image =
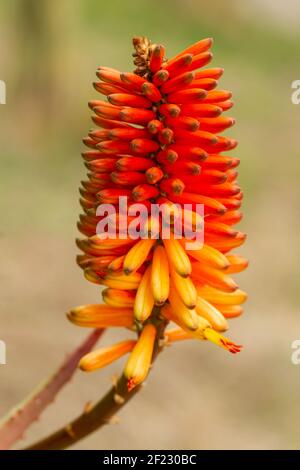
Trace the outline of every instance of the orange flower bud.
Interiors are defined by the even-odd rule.
[[[155,326],[151,324],[147,324],[143,329],[141,334],[134,348],[131,353],[127,363],[124,370],[124,374],[127,379],[127,385],[129,392],[135,387],[143,382],[147,376],[150,368],[153,352],[156,335],[156,330]]]
[[[131,308],[115,308],[110,306],[94,304],[76,307],[67,314],[69,320],[73,323],[79,326],[99,328],[114,327],[131,327],[133,324],[133,312]]]
[[[126,340],[128,341],[123,341],[108,347],[104,348],[98,349],[89,353],[82,357],[79,363],[80,369],[86,372],[90,372],[104,367],[110,364],[124,355],[132,351],[137,342],[133,340]]]
[[[151,51],[149,63],[149,68],[152,73],[159,71],[162,65],[165,53],[165,49],[164,46],[160,45],[157,45],[153,46]]]

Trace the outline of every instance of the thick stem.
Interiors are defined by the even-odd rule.
[[[46,438],[25,449],[26,450],[60,450],[65,449],[94,431],[109,423],[117,412],[139,391],[140,387],[137,387],[130,392],[127,389],[127,381],[123,374],[115,386],[113,386],[105,396],[90,410],[84,412],[77,418],[67,425]]]
[[[12,410],[8,415],[4,417],[0,424],[0,449],[5,450],[9,449],[17,441],[24,435],[24,433],[33,422],[36,421],[46,407],[53,402],[57,394],[62,388],[71,378],[77,369],[78,363],[81,357],[92,349],[105,330],[97,329],[92,332],[76,350],[69,355],[54,375],[43,383],[26,399]]]
[[[123,374],[115,385],[109,390],[105,396],[90,409],[85,411],[73,421],[44,439],[28,447],[23,450],[62,450],[72,445],[96,430],[101,428],[102,426],[111,422],[118,411],[122,409],[137,393],[142,387],[138,386],[129,392],[127,386],[127,379]],[[155,316],[155,323],[157,331],[156,341],[153,354],[152,364],[162,347],[160,340],[163,336],[166,325],[166,321],[159,318],[159,310],[156,306],[153,313]]]

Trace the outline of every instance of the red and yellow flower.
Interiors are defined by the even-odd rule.
[[[80,188],[82,212],[77,226],[84,237],[76,242],[82,253],[77,260],[87,279],[106,288],[102,291],[104,304],[77,307],[69,313],[69,319],[78,326],[95,327],[124,327],[135,330],[138,336],[136,341],[128,340],[89,354],[81,360],[80,367],[85,370],[100,368],[129,352],[131,352],[124,372],[130,389],[141,383],[147,375],[154,351],[164,338],[169,342],[190,338],[208,340],[235,354],[242,348],[220,334],[228,328],[227,320],[239,316],[242,312],[241,304],[247,299],[230,275],[247,268],[247,262],[242,256],[228,253],[243,244],[245,235],[233,227],[243,218],[240,209],[243,194],[237,182],[239,160],[230,156],[228,152],[236,147],[237,141],[220,134],[234,124],[234,119],[225,115],[232,106],[230,91],[216,88],[224,70],[220,68],[205,68],[211,61],[211,39],[200,40],[171,59],[165,59],[165,47],[152,44],[145,38],[135,38],[135,73],[123,73],[107,67],[99,67],[96,73],[99,80],[94,85],[96,90],[106,96],[107,100],[92,100],[89,105],[93,112],[92,120],[96,126],[83,141],[89,149],[82,153],[88,173]],[[103,203],[112,204],[116,210],[115,223],[125,217],[118,212],[120,195],[128,197],[128,207],[136,202],[142,203],[147,209],[154,202],[164,205],[165,210],[171,218],[171,236],[167,239],[121,237],[101,239],[96,228],[102,216],[97,215],[97,207]],[[203,227],[196,210],[196,204],[204,204],[204,247],[190,250],[185,239],[178,239],[174,236],[177,205],[191,204],[191,227]],[[148,232],[154,225],[160,235],[164,214],[155,220],[148,219],[143,230]],[[165,329],[170,321],[178,325],[174,330]]]

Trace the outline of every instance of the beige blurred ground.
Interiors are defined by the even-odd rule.
[[[0,209],[1,213],[1,339],[7,343],[7,366],[0,366],[1,383],[0,414],[19,401],[42,379],[58,366],[65,354],[82,340],[88,331],[71,326],[65,319],[64,312],[77,304],[99,301],[98,288],[84,281],[74,262],[77,214],[79,210],[77,187],[85,172],[80,160],[81,138],[91,126],[86,101],[95,96],[91,84],[96,66],[100,64],[131,70],[131,35],[148,34],[154,41],[165,43],[171,55],[197,39],[210,35],[215,38],[215,66],[225,66],[226,72],[221,85],[233,90],[236,105],[232,112],[238,121],[231,134],[241,142],[235,154],[241,158],[240,175],[245,194],[243,230],[248,231],[249,241],[240,251],[252,261],[249,270],[238,278],[241,286],[250,293],[244,316],[231,322],[230,337],[246,346],[239,356],[231,356],[213,345],[195,342],[182,343],[167,349],[158,359],[143,391],[121,412],[119,425],[110,425],[79,443],[75,449],[98,449],[298,449],[300,367],[291,364],[291,342],[300,337],[299,308],[299,228],[299,132],[300,106],[290,104],[291,82],[299,78],[299,34],[294,26],[293,1],[262,2],[248,2],[247,10],[241,8],[241,2],[204,1],[126,2],[117,1],[69,0],[54,1],[15,0],[0,7],[0,78],[7,82],[7,104],[0,107],[1,167]],[[22,444],[26,444],[45,435],[82,411],[86,401],[97,400],[109,386],[112,375],[121,370],[121,363],[93,375],[78,374],[29,432]],[[125,336],[123,331],[114,331],[103,338],[103,345]],[[279,6],[289,14],[278,14]]]

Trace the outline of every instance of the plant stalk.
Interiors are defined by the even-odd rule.
[[[139,385],[129,392],[127,386],[127,379],[123,374],[114,386],[92,407],[81,414],[75,419],[60,429],[49,436],[26,448],[23,450],[61,450],[69,447],[93,432],[112,422],[117,412],[123,408],[139,391],[143,385]],[[163,336],[166,325],[166,321],[161,319],[159,315],[159,307],[154,307],[153,315],[155,319],[154,323],[157,329],[156,339],[152,359],[152,364],[158,354],[162,349],[163,345],[160,340]]]

